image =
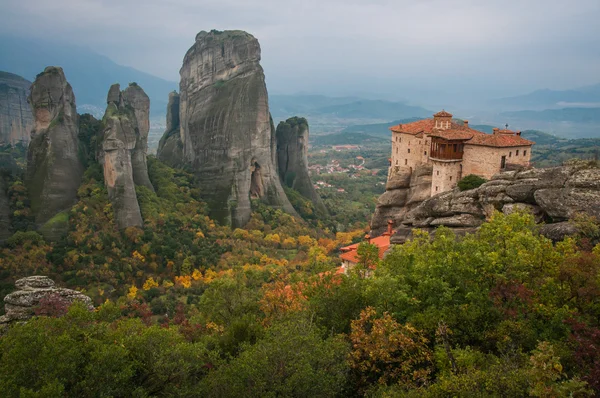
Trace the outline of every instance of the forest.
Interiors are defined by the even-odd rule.
[[[88,145],[88,164],[76,204],[69,212],[69,231],[61,241],[47,242],[34,228],[19,161],[17,149],[10,149],[12,157],[0,157],[3,181],[9,192],[13,233],[0,252],[0,292],[3,296],[14,290],[14,281],[23,276],[48,275],[61,286],[77,289],[94,299],[95,311],[51,297],[41,302],[33,319],[10,327],[0,339],[0,390],[5,397],[277,397],[360,397],[533,396],[537,397],[592,396],[600,394],[600,228],[597,220],[581,216],[575,219],[580,234],[556,243],[540,235],[533,216],[523,211],[507,215],[497,213],[475,233],[460,237],[442,227],[432,236],[419,231],[411,242],[397,246],[381,261],[376,247],[364,242],[359,247],[360,264],[346,275],[339,272],[339,247],[363,241],[367,220],[351,218],[349,209],[326,218],[315,217],[312,204],[298,195],[290,197],[305,221],[253,201],[253,216],[245,228],[232,229],[210,220],[200,195],[203,189],[188,171],[168,167],[152,156],[148,158],[149,175],[156,192],[136,186],[145,225],[120,231],[115,226],[101,170],[91,154],[99,122],[89,116],[80,117],[80,139]],[[343,196],[324,199],[331,211],[335,200],[342,202]],[[349,178],[331,175],[347,184],[360,184]],[[377,176],[372,176],[365,184],[375,185]],[[367,201],[355,196],[350,202]]]

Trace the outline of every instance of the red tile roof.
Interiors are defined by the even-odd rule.
[[[359,261],[357,250],[358,247],[362,242],[354,244],[339,249],[343,252],[340,256],[341,259],[347,261],[354,263],[358,263]],[[368,242],[378,247],[379,251],[379,258],[382,259],[385,252],[389,249],[390,245],[390,236],[386,234],[369,240],[371,241]]]
[[[467,126],[455,127],[453,126],[452,128],[445,130],[434,130],[430,135],[433,137],[437,137],[442,138],[448,140],[468,140],[472,138],[477,135],[486,135],[485,133],[466,127]]]
[[[466,140],[465,144],[496,147],[505,147],[528,146],[535,144],[534,142],[525,139],[513,131],[505,129],[495,129],[495,134],[487,134],[471,128],[467,125],[451,122],[449,128],[445,129],[439,129],[435,128],[434,119],[425,119],[409,123],[396,125],[389,128],[392,132],[407,134],[420,137],[424,134],[449,140]],[[451,114],[444,110],[435,114],[436,117],[451,117]]]
[[[404,124],[400,124],[389,128],[393,132],[404,133],[408,134],[415,135],[421,132],[429,133],[433,130],[434,124],[433,119],[425,119],[413,122]]]
[[[475,136],[464,144],[473,145],[496,147],[511,147],[530,146],[534,144],[534,142],[523,138],[517,135],[499,134],[486,134],[482,136]]]

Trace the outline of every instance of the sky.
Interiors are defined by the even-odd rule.
[[[493,98],[520,94],[541,88],[564,89],[600,83],[600,0],[250,0],[0,0],[0,32],[85,46],[119,63],[174,81],[179,81],[179,70],[184,55],[200,30],[244,29],[258,38],[262,49],[262,61],[270,93],[319,93],[333,95],[361,95],[374,98],[406,100],[417,104],[425,98]]]

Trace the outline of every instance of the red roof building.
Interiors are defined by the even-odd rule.
[[[530,164],[532,142],[523,138],[520,132],[495,128],[492,135],[470,128],[468,121],[458,122],[452,119],[453,115],[443,109],[431,118],[389,127],[392,133],[392,154],[389,177],[403,167],[413,170],[420,164],[431,164],[433,168],[431,196],[452,189],[463,176],[474,174],[488,179],[499,172],[512,166],[526,167]]]

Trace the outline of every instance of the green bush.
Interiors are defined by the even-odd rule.
[[[463,191],[477,188],[486,182],[487,182],[487,180],[479,176],[472,174],[470,174],[461,179],[457,184],[460,191]]]

